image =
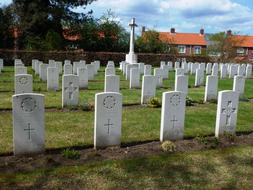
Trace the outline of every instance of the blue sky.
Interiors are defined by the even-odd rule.
[[[253,35],[253,0],[97,0],[88,6],[86,10],[92,9],[95,17],[99,17],[109,9],[112,9],[118,19],[125,28],[132,17],[135,17],[138,25],[145,26],[150,29],[154,29],[160,31],[169,31],[171,27],[175,27],[177,32],[199,32],[200,27],[204,28],[206,33],[213,33],[230,29],[241,34],[249,35]],[[0,0],[1,4],[7,4],[11,2],[11,0]],[[85,11],[81,8],[78,8],[77,11]],[[141,26],[136,30],[141,30]]]

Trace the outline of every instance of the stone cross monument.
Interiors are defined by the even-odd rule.
[[[134,48],[135,32],[135,27],[139,26],[135,23],[135,18],[134,18],[130,21],[132,22],[128,25],[131,27],[130,42],[130,47],[129,54],[126,55],[126,62],[130,63],[131,64],[137,63],[137,56],[134,52]]]

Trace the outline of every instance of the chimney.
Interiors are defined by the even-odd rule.
[[[227,33],[228,36],[232,35],[232,30],[228,30]]]
[[[171,33],[174,34],[175,32],[175,28],[171,28]]]
[[[200,34],[203,35],[204,35],[204,29],[202,27],[200,30]]]
[[[141,30],[142,36],[144,34],[146,29],[145,26],[142,26],[142,32]]]

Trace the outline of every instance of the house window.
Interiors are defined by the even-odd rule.
[[[237,48],[237,54],[244,54],[245,52],[244,48]]]
[[[178,47],[178,52],[181,54],[185,54],[186,52],[186,46],[181,45],[179,46]]]
[[[194,54],[201,54],[201,46],[194,46]]]

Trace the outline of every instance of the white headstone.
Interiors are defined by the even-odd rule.
[[[15,67],[15,75],[22,74],[27,74],[27,67],[20,66],[22,67]]]
[[[94,148],[104,147],[111,146],[119,146],[121,141],[121,137],[122,115],[122,95],[119,93],[111,92],[107,92],[105,93],[99,93],[95,95],[95,112],[94,133]]]
[[[176,69],[180,68],[180,62],[175,62],[174,65],[174,69]]]
[[[246,69],[246,78],[251,78],[252,72],[252,65],[251,64],[247,64]]]
[[[50,91],[50,90],[57,91],[59,87],[59,72],[57,68],[55,67],[48,67],[47,70],[47,90]]]
[[[244,66],[242,65],[240,65],[237,70],[237,75],[242,76],[244,76]]]
[[[236,77],[237,71],[237,66],[233,64],[231,65],[230,66],[229,74],[229,78],[232,78],[230,79],[234,78],[235,75]]]
[[[160,137],[160,141],[170,140],[174,140],[183,139],[184,133],[184,128],[185,112],[185,108],[186,94],[180,92],[174,91],[176,92],[164,92],[163,94],[162,101],[161,118]]]
[[[79,79],[79,88],[82,89],[88,88],[88,69],[84,67],[80,67],[82,68],[78,68],[77,73],[77,75]]]
[[[178,68],[177,70],[176,68],[175,76],[182,75],[186,74],[185,73],[184,69],[180,68]]]
[[[221,135],[222,135],[225,133],[229,133],[234,134],[235,132],[237,120],[238,107],[239,97],[237,92],[226,90],[228,91],[220,91],[218,95],[218,101],[217,110],[216,121],[215,136],[218,137]]]
[[[152,65],[145,65],[144,68],[144,75],[152,75]]]
[[[245,79],[243,76],[236,76],[234,77],[233,86],[233,91],[237,92],[238,94],[239,92],[239,97],[242,97],[244,93]]]
[[[105,77],[104,92],[119,92],[120,84],[120,77],[116,75],[106,75]]]
[[[212,73],[212,63],[207,63],[206,70],[206,74],[209,75]]]
[[[151,75],[143,75],[142,80],[142,91],[141,100],[141,104],[147,104],[149,102],[150,98],[155,97],[156,91],[156,77]]]
[[[168,65],[164,65],[160,68],[163,70],[163,79],[168,79],[169,77],[169,66]]]
[[[212,68],[212,75],[214,76],[218,76],[219,67],[217,63],[214,63],[213,67]]]
[[[140,86],[140,73],[138,68],[131,68],[130,73],[130,89],[135,88],[139,88]]]
[[[211,100],[217,100],[217,96],[218,92],[217,93],[218,85],[218,78],[217,76],[209,75],[211,76],[207,76],[205,90],[205,94],[204,101],[207,102]]]
[[[220,78],[223,79],[227,77],[227,66],[224,64],[222,64],[220,74]]]
[[[158,87],[162,87],[163,85],[163,70],[159,68],[155,68],[154,71],[154,76],[155,76],[157,81],[156,86]]]
[[[89,64],[85,65],[87,66],[88,72],[88,80],[93,80],[94,78],[95,73],[95,69],[94,65]]]
[[[15,75],[15,94],[32,93],[33,91],[33,82],[32,75],[26,74],[21,74],[19,75]]]
[[[139,65],[137,64],[128,64],[126,68],[126,80],[130,80],[130,72],[132,68],[139,68]]]
[[[144,74],[144,63],[138,63],[139,67],[138,67],[140,74]]]
[[[28,93],[24,93],[26,94],[21,94],[13,95],[12,101],[13,117],[13,133],[14,155],[30,154],[35,153],[39,153],[44,151],[44,95],[38,94]]]
[[[67,106],[74,106],[78,105],[79,99],[79,80],[78,76],[74,75],[63,75],[62,84],[62,107]]]
[[[204,84],[204,70],[200,69],[197,69],[195,77],[195,87],[200,86]]]
[[[72,65],[67,63],[65,63],[64,66],[64,75],[68,75],[72,74]],[[66,60],[65,59],[65,61],[66,61]]]
[[[43,64],[42,62],[39,66],[39,76],[42,81],[47,81],[47,72],[48,64]]]
[[[107,67],[105,70],[105,76],[108,75],[115,75],[116,74],[115,69],[114,67]]]
[[[188,92],[188,76],[182,75],[177,75],[175,80],[175,91],[180,91],[186,94],[187,96]]]

